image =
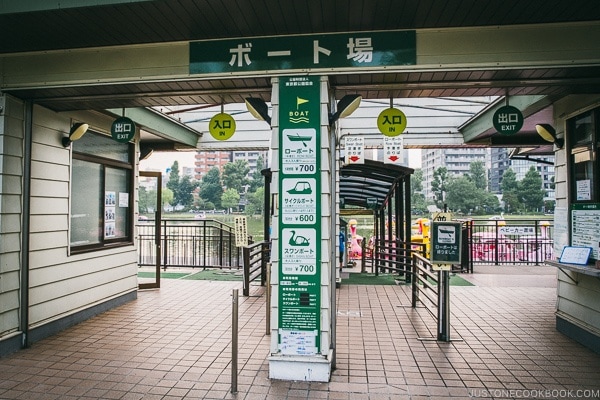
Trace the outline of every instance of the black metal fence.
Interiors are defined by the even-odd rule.
[[[231,268],[242,268],[242,253],[240,248],[236,247],[234,228],[221,222],[209,219],[200,220],[163,219],[160,224],[161,264],[165,271],[168,267]],[[151,220],[138,221],[137,227],[138,239],[138,265],[143,266],[152,266],[156,264],[155,221]]]
[[[532,264],[537,265],[542,263],[547,259],[554,258],[554,227],[552,221],[527,219],[521,220],[498,219],[494,220],[471,220],[465,221],[468,231],[470,255],[473,263],[486,264]]]
[[[267,264],[270,259],[270,242],[266,242],[262,241],[248,246],[243,247],[243,296],[249,296],[250,287],[250,283],[256,280],[260,279],[260,285],[265,287],[267,271]]]

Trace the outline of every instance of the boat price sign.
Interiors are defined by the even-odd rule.
[[[279,248],[278,322],[279,326],[278,348],[281,353],[287,355],[318,355],[320,346],[321,238],[321,212],[318,206],[321,194],[320,157],[319,153],[320,139],[320,78],[314,76],[280,77],[279,132],[279,222],[278,226]]]
[[[300,179],[291,179],[287,178],[282,180],[282,222],[286,224],[299,224],[301,225],[314,224],[316,221],[317,201],[316,196],[316,179],[312,178]]]
[[[316,166],[317,152],[316,129],[283,129],[283,138],[281,151],[282,153],[282,170],[284,174],[293,175],[314,174]]]

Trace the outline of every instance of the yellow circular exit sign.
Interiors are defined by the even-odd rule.
[[[377,119],[377,126],[379,130],[383,135],[392,137],[400,135],[405,129],[407,123],[405,114],[401,110],[393,108],[387,108],[380,113]]]
[[[234,118],[230,115],[226,113],[219,113],[212,117],[209,123],[209,131],[213,138],[217,140],[227,140],[231,138],[235,132],[236,128],[236,124]]]

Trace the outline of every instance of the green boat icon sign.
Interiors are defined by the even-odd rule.
[[[310,183],[306,181],[298,181],[292,189],[288,190],[287,189],[287,193],[297,195],[310,194],[312,193],[312,189]]]
[[[312,141],[312,136],[308,136],[302,135],[302,136],[297,133],[295,135],[291,134],[286,135],[291,142],[302,142],[303,146],[307,147],[306,142]]]

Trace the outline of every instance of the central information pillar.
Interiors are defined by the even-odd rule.
[[[273,78],[272,106],[273,110],[272,165],[273,176],[272,192],[277,194],[277,205],[273,219],[271,294],[271,354],[269,358],[269,377],[275,379],[328,382],[330,378],[333,354],[331,343],[332,322],[331,297],[335,295],[335,288],[331,287],[332,256],[331,223],[331,180],[330,151],[335,151],[330,144],[328,108],[328,87],[326,78],[315,76]]]

